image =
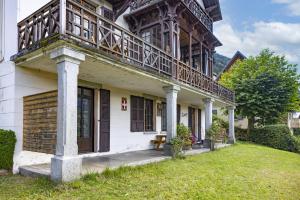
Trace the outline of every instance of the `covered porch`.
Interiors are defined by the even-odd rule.
[[[234,142],[234,103],[211,93],[163,76],[144,69],[140,69],[115,59],[114,55],[102,54],[97,54],[69,43],[60,41],[52,44],[42,50],[35,51],[16,60],[17,66],[24,71],[32,70],[36,73],[50,73],[54,77],[50,84],[41,90],[35,91],[23,90],[28,96],[24,95],[24,122],[28,119],[28,123],[36,120],[33,116],[37,116],[40,121],[36,126],[32,127],[27,123],[23,123],[23,134],[28,133],[21,145],[25,151],[43,150],[44,146],[40,144],[39,139],[51,138],[52,143],[46,144],[49,151],[43,151],[51,160],[51,178],[56,181],[69,181],[80,177],[83,167],[82,155],[90,154],[94,157],[155,148],[151,142],[158,134],[167,134],[167,143],[176,136],[176,125],[182,123],[190,128],[193,134],[197,136],[198,141],[202,142],[207,139],[205,133],[212,123],[212,112],[213,106],[227,108],[229,112],[229,119],[230,125],[229,138],[230,142]],[[42,93],[54,101],[49,102],[40,96]],[[45,117],[40,120],[39,115],[41,110],[47,113],[42,113]],[[42,79],[36,84],[49,82]],[[46,127],[51,125],[51,131]],[[47,126],[40,128],[40,124]],[[31,141],[28,146],[28,137]],[[47,95],[50,90],[51,96]],[[50,108],[46,106],[54,105]],[[81,117],[77,117],[80,112]],[[29,101],[25,101],[28,97]]]

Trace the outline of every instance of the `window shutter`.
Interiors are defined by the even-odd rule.
[[[177,108],[177,123],[179,126],[180,122],[181,112],[181,107],[178,103]]]

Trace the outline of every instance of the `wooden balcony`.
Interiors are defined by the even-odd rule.
[[[198,0],[181,0],[181,1],[190,12],[193,13],[198,20],[211,32],[213,32],[213,21],[212,19],[200,5],[197,1]],[[131,9],[132,11],[151,4],[161,2],[157,0],[133,0],[131,4]]]
[[[51,40],[49,38],[56,36],[62,36],[58,38],[66,38],[73,40],[90,48],[99,49],[118,57],[123,61],[139,68],[154,72],[171,78],[172,79],[199,89],[206,92],[216,95],[230,102],[234,102],[234,92],[220,85],[211,78],[187,65],[171,55],[145,41],[139,37],[135,35],[100,15],[91,9],[78,3],[76,0],[66,0],[66,7],[60,5],[60,0],[53,0],[43,7],[22,21],[18,23],[18,44],[19,52],[17,56],[23,55],[40,47],[40,44],[48,44]]]

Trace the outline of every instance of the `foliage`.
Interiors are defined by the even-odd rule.
[[[294,128],[293,130],[293,134],[296,136],[300,136],[300,128]]]
[[[247,129],[243,129],[238,127],[235,127],[235,136],[237,140],[242,141],[248,141],[250,140],[249,131],[248,133]]]
[[[222,128],[228,130],[229,128],[229,122],[224,120],[224,119],[221,118],[216,115],[213,115],[213,121],[218,121],[218,122]]]
[[[177,135],[179,138],[180,139],[183,141],[185,147],[186,146],[191,146],[192,142],[191,137],[191,132],[188,127],[183,124],[179,124],[178,126],[177,124]]]
[[[98,175],[94,174],[73,183],[55,184],[45,179],[29,178],[16,175],[12,176],[0,176],[0,199],[6,200],[13,199],[26,199],[30,200],[41,199],[57,199],[61,200],[80,199],[103,199],[116,200],[121,199],[125,200],[148,199],[170,199],[174,200],[185,199],[205,199],[209,200],[222,199],[255,199],[259,200],[270,199],[299,199],[300,193],[299,187],[300,183],[300,160],[299,155],[289,152],[281,151],[258,145],[241,143],[235,145],[212,153],[206,153],[194,156],[189,156],[184,160],[167,160],[162,162],[149,164],[144,166],[132,167],[123,167],[119,169],[107,171],[103,174]]]
[[[177,124],[177,135],[174,139],[173,137],[170,142],[172,146],[173,156],[173,158],[182,158],[184,157],[182,151],[185,148],[189,148],[191,147],[193,138],[191,137],[191,133],[188,127],[183,124],[179,124],[178,126]]]
[[[184,146],[184,142],[181,138],[177,136],[177,137],[171,139],[170,144],[172,145],[171,149],[172,147],[172,157],[175,158],[180,158],[184,157],[183,152],[182,150]]]
[[[286,125],[268,125],[263,127],[262,127],[251,130],[250,135],[250,141],[251,141],[258,144],[264,145],[278,149],[295,152],[300,152],[299,149],[299,141],[296,137],[292,135],[289,129]]]
[[[13,163],[13,158],[16,140],[16,137],[14,132],[0,129],[0,169],[12,169]]]
[[[299,100],[298,95],[299,81],[299,77],[296,66],[288,63],[284,56],[278,56],[266,49],[261,52],[257,57],[251,57],[243,61],[239,61],[227,72],[222,75],[220,83],[236,91],[237,113],[243,117],[247,117],[249,121],[249,129],[254,127],[254,123],[258,123],[258,125],[275,124],[279,119],[281,114],[293,110],[299,110]]]
[[[207,137],[209,138],[210,142],[210,148],[213,152],[214,148],[215,150],[214,146],[216,141],[220,136],[222,132],[222,126],[219,120],[213,120],[213,122],[211,126],[208,130],[207,133]]]

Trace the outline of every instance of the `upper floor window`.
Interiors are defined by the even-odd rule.
[[[1,62],[4,56],[4,0],[0,0],[0,62]]]
[[[206,75],[208,75],[209,71],[208,73],[209,69],[208,71],[209,65],[209,53],[207,49],[204,49],[203,52],[202,57],[203,55],[202,60],[202,72]]]

